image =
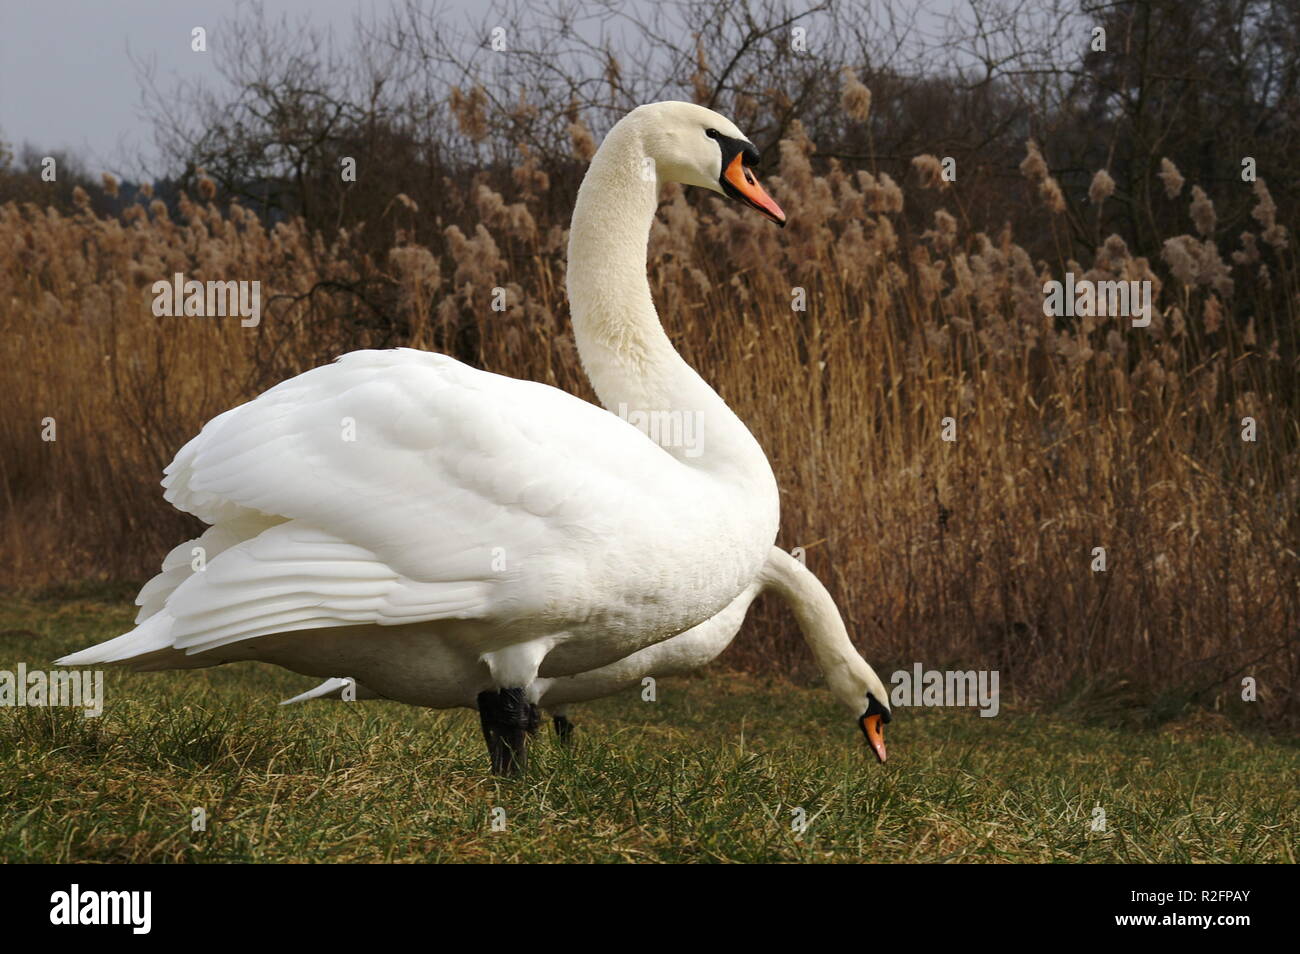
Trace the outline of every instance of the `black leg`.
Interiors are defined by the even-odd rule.
[[[481,692],[477,700],[483,734],[488,747],[493,773],[500,776],[516,775],[526,770],[526,739],[528,733],[537,730],[537,709],[525,700],[523,688]]]
[[[561,744],[569,744],[574,730],[574,724],[563,714],[557,714],[553,716],[553,725],[557,738]]]

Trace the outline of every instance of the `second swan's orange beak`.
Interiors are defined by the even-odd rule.
[[[745,166],[743,153],[737,153],[724,171],[723,178],[741,199],[783,227],[786,222],[786,215],[779,206],[763,188],[749,168]]]
[[[887,757],[883,734],[883,717],[878,714],[869,714],[863,716],[860,721],[861,728],[879,762],[884,763]]]

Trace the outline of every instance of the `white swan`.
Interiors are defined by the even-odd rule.
[[[166,500],[212,525],[201,537],[175,548],[137,599],[142,608],[133,631],[62,659],[64,665],[120,664],[141,670],[203,667],[237,660],[261,660],[316,677],[345,671],[386,698],[429,707],[470,706],[479,710],[496,772],[511,772],[522,765],[530,707],[526,692],[537,680],[598,669],[710,619],[748,587],[765,562],[778,526],[778,490],[762,448],[724,402],[676,353],[657,319],[645,273],[646,244],[662,181],[699,185],[746,201],[780,223],[785,217],[747,168],[758,153],[726,118],[692,103],[660,103],[636,109],[617,124],[599,148],[579,191],[570,234],[568,288],[578,350],[604,405],[690,416],[702,426],[703,448],[661,447],[621,418],[551,387],[474,370],[445,356],[409,350],[355,352],[279,385],[210,421],[165,470]],[[879,682],[860,658],[836,693],[857,712],[865,712]]]
[[[689,630],[595,670],[569,676],[538,679],[529,692],[539,706],[552,712],[557,734],[565,741],[572,730],[566,712],[568,705],[590,701],[640,686],[646,676],[662,677],[689,673],[708,665],[728,647],[736,635],[753,600],[762,592],[772,592],[783,598],[795,612],[801,631],[824,672],[831,674],[855,667],[858,657],[848,641],[847,633],[833,600],[814,574],[783,550],[775,546],[758,577],[719,614]],[[887,760],[882,727],[891,720],[890,709],[875,700],[887,700],[888,692],[868,665],[865,677],[871,686],[868,710],[860,715],[859,724],[879,762]],[[319,698],[342,698],[349,683],[356,701],[382,697],[349,677],[334,677],[280,704],[288,705]]]

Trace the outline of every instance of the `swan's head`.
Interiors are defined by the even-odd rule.
[[[891,721],[892,716],[887,689],[874,670],[857,652],[848,647],[842,655],[835,655],[823,662],[823,669],[830,689],[854,714],[867,743],[879,762],[886,762],[886,748],[884,738],[884,726]]]
[[[882,763],[886,761],[886,751],[882,727],[891,720],[891,711],[888,704],[888,698],[882,685],[877,692],[869,690],[866,694],[867,702],[865,710],[859,718],[858,723],[878,761]],[[878,677],[875,681],[879,683]]]
[[[699,105],[685,102],[661,102],[640,107],[633,112],[643,130],[643,139],[648,157],[653,161],[659,179],[706,188],[750,205],[781,226],[786,222],[785,213],[759,183],[753,169],[759,158],[758,150],[730,120],[718,113]]]

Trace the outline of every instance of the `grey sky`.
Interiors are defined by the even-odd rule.
[[[240,0],[0,0],[0,139],[20,150],[28,144],[41,150],[65,150],[79,159],[91,174],[106,170],[129,177],[142,172],[140,160],[156,167],[152,125],[142,108],[137,63],[153,63],[159,87],[167,90],[181,80],[218,79],[215,68],[220,49],[222,23],[239,12]],[[263,0],[267,20],[309,18],[314,25],[329,28],[337,39],[347,38],[357,13],[367,19],[388,9],[394,0]],[[488,0],[437,0],[436,8],[463,27],[484,13]],[[191,51],[191,30],[197,25],[208,29],[209,53]],[[963,0],[926,0],[930,11],[964,6]],[[905,8],[917,0],[902,0]],[[932,12],[924,20],[934,24]]]
[[[82,160],[90,172],[133,170],[133,156],[154,154],[151,123],[141,112],[139,82],[133,61],[154,61],[162,87],[179,78],[200,78],[213,73],[214,30],[239,8],[237,2],[167,0],[6,0],[0,4],[0,139],[21,148],[26,142],[41,149],[66,149]],[[309,16],[314,23],[331,26],[337,35],[347,34],[354,14],[388,7],[384,0],[265,0],[268,18]],[[190,51],[190,32],[196,25],[208,29],[210,52],[205,55]],[[438,6],[454,14],[483,5],[472,0],[444,0]]]

